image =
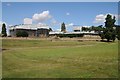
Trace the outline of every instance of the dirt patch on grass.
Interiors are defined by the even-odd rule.
[[[0,48],[0,52],[3,51],[7,50],[9,49],[2,48],[1,50]]]

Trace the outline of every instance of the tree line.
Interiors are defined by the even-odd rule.
[[[93,31],[98,32],[103,31],[103,25],[98,25],[100,26],[96,26],[86,27],[82,27],[82,31],[87,31],[85,32],[89,31],[89,32]]]
[[[105,19],[105,26],[101,25],[97,26],[86,27],[82,27],[82,31],[90,31],[88,32],[93,31],[94,31],[98,33],[102,40],[107,39],[107,42],[112,41],[110,40],[115,41],[116,37],[119,41],[120,39],[120,25],[115,25],[116,20],[114,15],[113,19],[112,16],[113,15],[108,14]],[[63,22],[61,26],[61,30],[62,32],[66,32],[65,23]]]
[[[107,39],[108,42],[112,40],[113,41],[115,41],[116,37],[119,41],[120,39],[120,25],[115,25],[116,20],[114,15],[113,19],[112,16],[113,15],[108,14],[106,18],[105,19],[105,26],[101,25],[100,25],[96,27],[97,26],[92,26],[88,28],[86,27],[82,27],[82,31],[90,31],[88,32],[93,31],[94,31],[100,34],[98,35],[100,36],[102,40]],[[28,37],[28,33],[25,31],[18,31],[16,34],[17,37]],[[1,30],[2,37],[6,37],[7,36],[6,27],[5,23],[3,23],[2,26],[2,32]],[[64,33],[66,32],[66,27],[64,21],[61,25],[61,32],[65,32]],[[49,30],[50,31],[52,31],[51,27]]]

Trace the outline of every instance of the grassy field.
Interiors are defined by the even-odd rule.
[[[3,62],[3,74],[2,74],[4,78],[113,78],[118,77],[118,45],[117,41],[115,42],[110,43],[93,41],[86,41],[82,42],[74,41],[53,41],[53,42],[45,40],[19,40],[7,39],[3,39],[3,52],[2,56]]]

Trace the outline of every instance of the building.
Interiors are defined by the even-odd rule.
[[[49,26],[48,26],[44,24],[45,25],[41,24],[21,24],[23,25],[19,25],[11,26],[10,29],[10,34],[12,37],[16,37],[17,32],[22,31],[26,31],[28,33],[28,37],[45,37],[49,36]]]
[[[75,31],[73,32],[78,32],[82,31],[82,27],[80,26],[74,26],[73,30]]]
[[[49,36],[53,36],[62,37],[60,38],[64,37],[75,38],[76,37],[77,38],[81,38],[79,37],[84,38],[99,38],[100,37],[99,34],[94,32],[95,31],[87,32],[82,32],[84,31],[78,32],[79,31],[75,32],[65,32],[67,33],[61,32],[55,32],[51,31],[53,32],[49,32]]]
[[[10,34],[12,37],[16,37],[18,35],[15,35],[19,32],[22,32],[23,31],[28,33],[28,37],[47,37],[51,36],[66,37],[71,37],[69,38],[78,37],[84,37],[91,36],[89,37],[94,36],[98,36],[99,34],[93,31],[89,32],[90,31],[82,31],[81,27],[82,28],[83,27],[77,26],[75,26],[73,30],[75,31],[71,32],[64,32],[66,33],[59,31],[50,31],[50,29],[48,25],[42,24],[21,24],[23,25],[19,25],[11,26],[10,29]]]

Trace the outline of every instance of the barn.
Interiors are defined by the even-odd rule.
[[[14,37],[18,36],[16,34],[21,31],[27,32],[28,33],[28,37],[45,37],[49,36],[49,26],[48,25],[34,24],[22,24],[20,25],[10,26],[10,30],[9,28],[10,32],[10,34],[13,38]]]

